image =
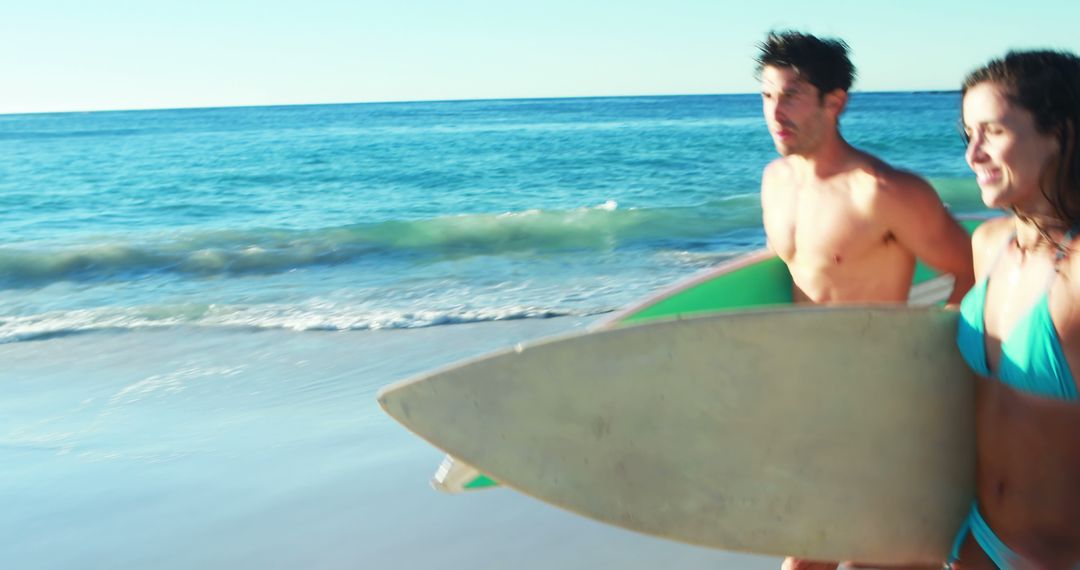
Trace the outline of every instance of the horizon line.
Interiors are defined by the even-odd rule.
[[[405,104],[486,102],[507,101],[545,101],[568,100],[609,99],[742,96],[758,95],[758,92],[738,92],[736,93],[690,93],[668,94],[610,95],[555,96],[535,97],[490,97],[468,98],[387,100],[340,102],[302,103],[279,103],[161,107],[141,107],[106,109],[63,110],[49,111],[30,111],[0,112],[0,117],[28,115],[109,113],[127,113],[173,111],[186,111],[302,107],[364,105],[386,105]],[[960,93],[959,89],[893,89],[889,90],[851,90],[852,94],[895,94],[906,93],[935,94]]]

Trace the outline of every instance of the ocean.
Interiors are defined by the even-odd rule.
[[[377,388],[412,374],[529,339],[570,331],[716,263],[764,245],[758,195],[760,170],[776,156],[755,95],[426,102],[15,115],[0,115],[0,387],[1,498],[0,568],[422,568],[426,567],[517,568],[776,567],[776,560],[674,544],[593,523],[505,490],[446,497],[425,486],[442,454],[389,420],[374,403]],[[841,130],[853,144],[929,179],[956,214],[983,212],[958,129],[959,93],[853,93]]]

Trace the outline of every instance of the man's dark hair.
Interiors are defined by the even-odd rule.
[[[1038,133],[1055,137],[1060,146],[1056,167],[1050,174],[1052,179],[1040,181],[1042,193],[1056,209],[1059,217],[1071,225],[1080,223],[1080,58],[1071,53],[1046,50],[1010,51],[1002,58],[993,60],[969,74],[963,82],[962,94],[966,95],[969,90],[982,83],[994,84],[1011,104],[1031,113]]]
[[[836,89],[849,91],[856,75],[855,69],[848,56],[849,47],[841,40],[834,38],[826,38],[822,39],[812,35],[793,31],[769,32],[765,41],[759,44],[756,73],[760,76],[761,71],[767,66],[794,69],[800,78],[815,86],[819,92],[819,97],[823,99],[826,94]]]

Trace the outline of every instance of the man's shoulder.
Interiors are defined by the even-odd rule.
[[[763,171],[761,183],[762,201],[783,200],[789,189],[791,179],[792,181],[791,167],[786,158],[780,157],[770,162]]]
[[[905,203],[918,198],[939,200],[937,193],[929,182],[913,172],[895,167],[882,160],[867,154],[857,169],[852,182],[873,201],[898,202]]]
[[[787,177],[791,170],[791,166],[788,157],[778,157],[771,161],[763,170],[763,179]]]
[[[875,156],[867,153],[861,153],[857,170],[862,174],[861,178],[874,190],[891,191],[901,191],[909,189],[924,190],[933,188],[924,178],[910,171],[898,168]]]

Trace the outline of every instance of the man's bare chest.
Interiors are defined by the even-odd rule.
[[[817,258],[837,263],[861,257],[879,248],[888,247],[891,235],[887,227],[869,211],[850,199],[814,196],[809,198],[804,196],[799,200],[790,200],[787,205],[766,216],[766,227],[772,247],[783,257],[790,259],[796,256]]]

